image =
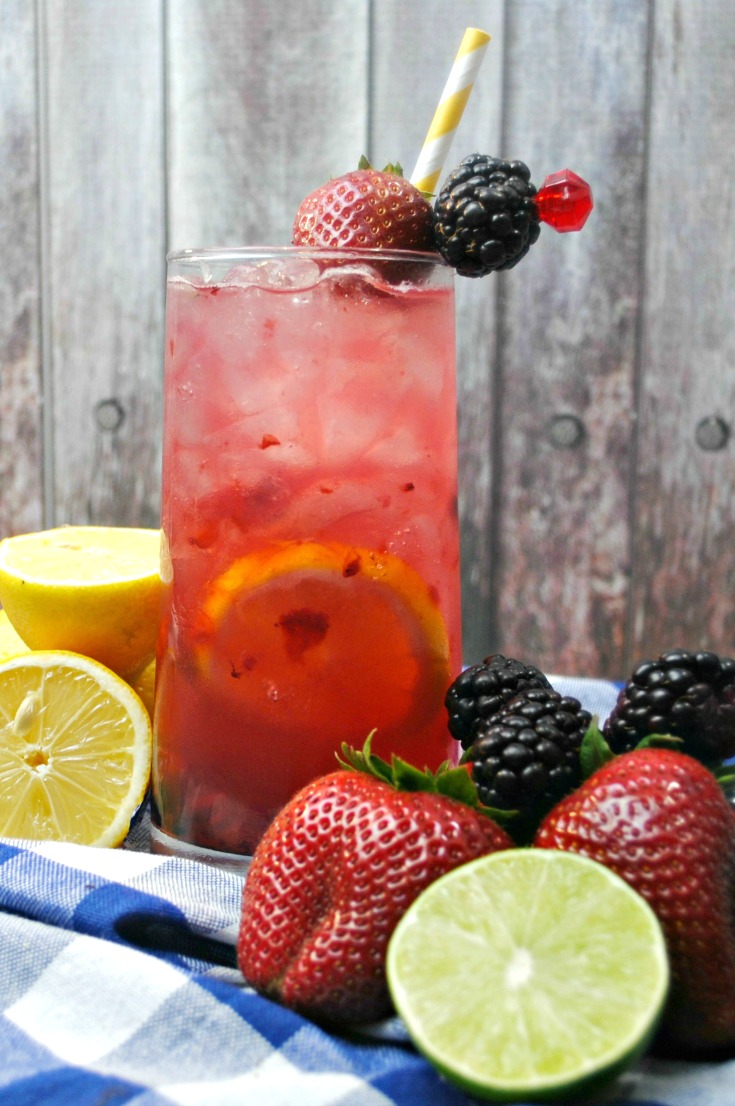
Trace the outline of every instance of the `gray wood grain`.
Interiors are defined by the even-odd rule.
[[[582,234],[558,234],[547,226],[525,262],[501,278],[502,408],[497,440],[499,509],[493,520],[496,554],[496,643],[505,651],[528,658],[549,671],[615,675],[624,667],[630,545],[628,496],[632,473],[637,323],[641,293],[640,254],[642,244],[648,6],[643,0],[517,0],[508,8],[505,152],[528,162],[537,187],[547,174],[570,166],[592,185],[596,207]],[[576,448],[555,446],[553,419],[570,415],[582,433]]]
[[[467,155],[476,151],[498,155],[500,148],[504,43],[504,6],[501,0],[449,3],[444,0],[424,0],[419,20],[414,6],[379,0],[374,6],[374,51],[371,114],[371,153],[376,163],[398,159],[410,176],[467,26],[478,27],[493,36],[460,123],[440,181]],[[495,417],[496,318],[497,280],[456,279],[459,446],[459,500],[463,573],[463,642],[465,658],[479,658],[489,651],[491,641],[491,546],[487,536],[492,533],[492,428]]]
[[[639,658],[676,645],[703,646],[735,654],[735,442],[731,434],[721,449],[705,450],[697,443],[697,428],[702,421],[720,419],[735,431],[735,198],[733,191],[735,168],[735,9],[729,0],[709,0],[705,19],[699,6],[660,0],[656,5],[649,169],[646,215],[647,235],[641,399],[631,635],[633,651]],[[704,441],[716,444],[717,436],[705,434]]]
[[[45,306],[51,335],[54,385],[53,452],[56,521],[156,525],[159,517],[160,384],[162,349],[164,227],[162,26],[160,5],[144,0],[129,0],[124,5],[101,4],[93,0],[49,0],[44,7],[48,135],[48,252],[50,299]]]
[[[0,282],[0,537],[37,529],[43,525],[43,429],[40,348],[40,281],[39,258],[40,224],[37,117],[35,94],[36,48],[34,7],[25,0],[6,0],[0,7],[0,219],[0,239],[3,244],[3,278]]]
[[[735,7],[727,0],[698,5],[669,0],[426,0],[419,7],[394,0],[130,0],[124,5],[92,0],[1,0],[0,16],[0,224],[6,260],[0,290],[0,535],[64,521],[158,524],[165,248],[289,241],[294,212],[303,195],[368,152],[375,162],[398,158],[410,173],[465,26],[478,25],[494,36],[446,168],[474,149],[527,160],[537,184],[551,171],[570,166],[592,183],[597,206],[583,234],[559,236],[548,228],[518,270],[481,281],[457,279],[461,510],[466,661],[499,648],[558,671],[621,676],[639,659],[677,643],[735,653],[735,330]],[[582,429],[576,448],[564,447],[554,434]]]
[[[178,0],[168,6],[169,180],[170,248],[275,244],[290,244],[294,216],[302,198],[325,180],[356,164],[366,147],[369,40],[368,0],[300,0],[296,4],[265,0]]]

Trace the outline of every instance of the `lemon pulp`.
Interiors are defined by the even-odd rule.
[[[71,653],[41,651],[0,663],[0,835],[37,840],[60,840],[95,846],[116,846],[125,838],[133,815],[145,796],[150,776],[152,738],[150,718],[141,700],[121,678],[91,659]]]

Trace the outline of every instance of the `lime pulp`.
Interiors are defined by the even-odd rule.
[[[654,1032],[666,998],[670,978],[665,943],[658,920],[646,901],[609,869],[577,854],[538,849],[510,849],[464,864],[433,883],[416,899],[396,927],[387,952],[387,976],[394,1003],[418,1049],[449,1079],[477,1096],[506,1102],[560,1098],[590,1090],[619,1074],[644,1051]]]

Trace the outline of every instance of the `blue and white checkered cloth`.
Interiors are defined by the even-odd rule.
[[[242,892],[242,878],[195,862],[149,855],[139,827],[124,850],[95,850],[71,845],[0,840],[0,1103],[4,1106],[173,1106],[467,1106],[472,1100],[443,1081],[413,1048],[397,1018],[360,1037],[333,1035],[251,991],[237,971],[234,952]],[[679,1064],[648,1060],[627,1074],[603,1099],[610,1106],[734,1106],[735,1064]],[[615,686],[601,681],[556,679],[555,685],[604,718],[615,700]]]

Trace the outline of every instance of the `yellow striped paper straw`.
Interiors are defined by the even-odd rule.
[[[433,194],[458,125],[473,87],[476,76],[485,54],[491,36],[477,28],[466,28],[462,41],[410,181],[420,191]]]

